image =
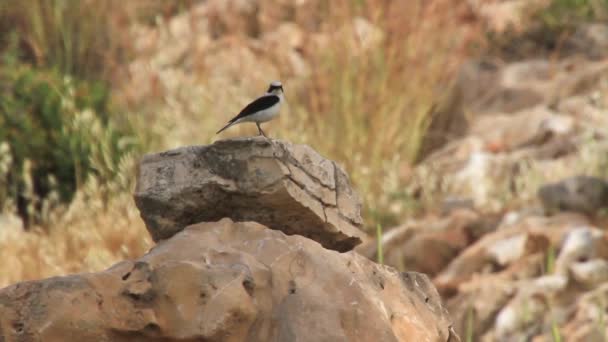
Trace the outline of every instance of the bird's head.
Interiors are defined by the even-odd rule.
[[[271,82],[267,91],[268,94],[281,95],[284,93],[283,87],[281,82],[279,81],[273,81],[272,84]]]

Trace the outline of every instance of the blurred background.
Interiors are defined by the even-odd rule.
[[[514,297],[512,293],[492,308],[477,307],[470,297],[454,297],[464,282],[489,270],[479,266],[458,279],[448,262],[467,253],[486,234],[531,215],[538,219],[555,220],[546,209],[567,210],[557,191],[538,199],[538,188],[579,174],[606,179],[608,167],[608,0],[180,0],[23,0],[0,2],[0,260],[0,286],[23,280],[104,269],[117,261],[142,255],[153,245],[132,201],[135,167],[143,154],[190,144],[208,144],[220,138],[214,134],[250,100],[262,94],[271,80],[283,81],[288,103],[280,118],[264,126],[270,137],[306,144],[343,165],[364,200],[365,229],[381,240],[362,247],[361,252],[398,268],[420,270],[432,276],[445,300],[452,300],[459,333],[469,341],[519,332],[526,338],[540,334],[562,339],[574,314],[572,310],[548,319],[534,316],[545,311],[526,302],[522,320],[500,329],[500,313]],[[534,276],[550,274],[554,260],[559,258],[564,235],[549,236],[541,249],[524,242],[522,256],[536,255],[542,268]],[[603,233],[608,195],[582,201],[598,205],[581,209],[586,224]],[[255,125],[238,125],[223,133],[221,138],[258,134]],[[489,273],[506,270],[513,256],[492,261]],[[410,243],[411,231],[424,232],[421,242]],[[591,327],[605,335],[603,320]],[[553,223],[535,221],[529,225],[542,228]],[[386,244],[381,256],[377,246]],[[524,277],[516,271],[508,277]]]

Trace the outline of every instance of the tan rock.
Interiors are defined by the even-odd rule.
[[[608,310],[608,283],[604,283],[599,285],[587,293],[581,295],[574,306],[575,311],[571,320],[564,326],[562,330],[564,341],[583,342],[594,342],[596,341],[601,342],[605,341],[608,334],[608,326],[606,323],[606,310]]]
[[[299,234],[313,239],[327,248],[343,251],[349,250],[359,243],[364,234],[359,228],[362,224],[360,213],[361,203],[358,195],[352,188],[344,171],[332,161],[325,159],[308,146],[270,140],[260,137],[218,141],[212,145],[187,147],[144,157],[140,167],[135,199],[154,241],[169,238],[189,224],[205,221],[214,221],[227,217],[240,221],[255,221],[290,234]]]
[[[511,226],[501,227],[494,232],[487,234],[466,249],[462,253],[452,260],[450,264],[434,278],[434,282],[440,291],[448,293],[457,290],[460,285],[467,282],[476,274],[483,273],[484,269],[488,268],[492,269],[493,265],[502,263],[507,264],[512,264],[528,255],[546,252],[550,245],[558,246],[562,240],[570,231],[588,223],[585,217],[575,214],[561,214],[550,218],[533,216],[525,218]],[[505,252],[505,245],[512,249]]]
[[[572,52],[584,54],[593,59],[600,59],[608,57],[607,53],[608,49],[608,26],[605,22],[603,23],[597,22],[599,23],[586,23],[578,27],[576,31],[565,43],[567,49],[573,50]]]
[[[291,341],[458,341],[451,331],[447,313],[441,305],[439,296],[426,276],[415,272],[399,273],[392,268],[380,266],[353,252],[341,254],[323,248],[315,242],[300,236],[289,236],[253,222],[237,223],[225,219],[218,222],[192,225],[168,240],[160,242],[147,254],[138,260],[121,262],[105,271],[16,284],[0,291],[0,340],[23,341],[86,341]]]
[[[586,261],[591,259],[605,257],[607,244],[605,235],[602,230],[589,226],[581,226],[568,232],[560,248],[559,254],[555,262],[556,271],[563,274],[567,274],[570,266],[577,262]]]
[[[492,260],[494,260],[498,265],[503,266],[507,265],[521,258],[526,252],[526,246],[529,239],[528,235],[522,233],[496,242],[488,246],[488,250],[487,251]]]
[[[580,175],[573,177],[567,178],[555,183],[543,184],[538,191],[538,196],[548,214],[560,211],[572,211],[584,213],[588,215],[593,215],[602,209],[608,207],[608,182],[601,178]]]
[[[503,280],[492,282],[487,281],[480,284],[484,285],[472,292],[468,292],[449,301],[447,305],[451,306],[456,310],[453,315],[456,333],[471,335],[474,341],[479,341],[482,333],[493,327],[495,317],[498,311],[506,304],[513,293],[513,285]]]
[[[384,263],[401,270],[412,270],[434,276],[448,264],[480,234],[480,230],[487,229],[486,225],[491,225],[491,222],[483,222],[477,213],[471,210],[462,209],[453,211],[449,216],[440,219],[434,218],[407,223],[386,231],[381,241],[384,253]],[[357,247],[356,251],[370,258],[375,259],[377,254],[377,241],[370,241]]]
[[[556,136],[569,134],[574,130],[574,124],[572,118],[568,116],[555,113],[546,107],[540,106],[510,114],[505,114],[489,115],[479,118],[471,128],[471,133],[480,137],[483,141],[485,146],[500,146],[499,148],[495,148],[494,152],[503,151],[512,151],[530,146],[541,145]]]
[[[510,29],[517,32],[523,30],[530,17],[531,13],[535,13],[539,10],[549,5],[551,1],[545,0],[467,0],[468,3],[475,14],[479,16],[484,25],[489,31],[502,32],[506,31]]]
[[[597,87],[605,77],[608,66],[606,61],[591,61],[584,59],[573,57],[555,63],[541,59],[530,59],[504,64],[497,63],[489,60],[477,61],[471,61],[464,64],[458,75],[458,87],[463,90],[463,102],[473,115],[481,115],[503,113],[512,113],[533,108],[540,105],[549,105],[575,95],[587,93]]]
[[[592,288],[608,281],[608,261],[601,259],[588,260],[588,261],[572,263],[569,268],[570,273],[573,279],[589,288]]]

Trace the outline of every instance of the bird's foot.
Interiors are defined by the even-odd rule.
[[[263,136],[268,139],[268,137],[261,128],[259,124],[257,124],[258,129],[259,131],[259,135]]]

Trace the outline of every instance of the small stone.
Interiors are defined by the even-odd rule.
[[[570,272],[572,276],[576,281],[585,285],[589,287],[593,287],[608,281],[608,261],[601,259],[588,260],[588,261],[572,263],[569,268]]]
[[[541,186],[538,191],[538,195],[546,212],[551,213],[563,211],[571,211],[578,212],[590,215],[597,213],[600,209],[608,207],[608,183],[604,180],[596,177],[584,176],[575,176],[556,183],[552,183]]]
[[[504,266],[508,264],[521,258],[525,254],[526,250],[526,243],[528,239],[527,234],[519,234],[496,242],[488,247],[488,253],[499,265]]]
[[[449,196],[442,200],[441,207],[441,211],[442,215],[447,215],[456,210],[466,209],[470,210],[474,210],[474,203],[473,199],[469,198],[465,198],[456,196]]]
[[[596,247],[603,239],[603,233],[599,229],[591,227],[581,227],[571,230],[566,236],[562,245],[557,259],[555,263],[556,271],[562,274],[566,274],[570,265],[575,262],[579,262],[588,260],[594,258],[598,252]]]

